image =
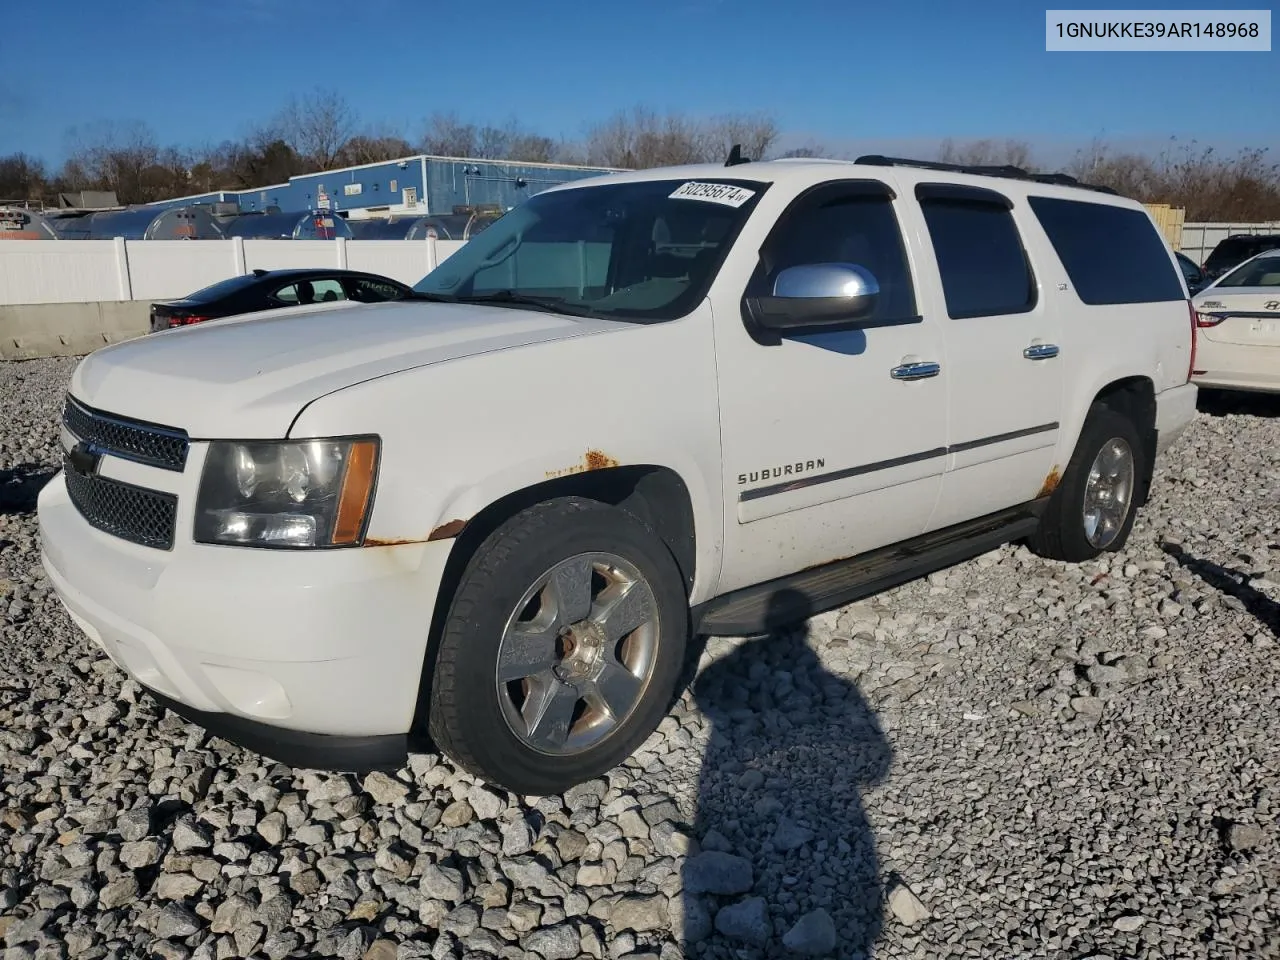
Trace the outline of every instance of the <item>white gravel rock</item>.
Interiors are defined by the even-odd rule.
[[[74,359],[0,364],[0,938],[6,960],[335,956],[389,958],[642,957],[753,960],[813,952],[891,960],[1025,956],[1213,960],[1278,953],[1274,918],[1280,915],[1280,657],[1279,403],[1260,398],[1211,401],[1161,464],[1126,549],[1081,565],[1047,563],[1012,545],[764,638],[705,638],[689,686],[637,757],[559,797],[509,798],[429,754],[414,755],[404,771],[359,777],[291,769],[230,745],[158,708],[78,631],[51,591],[40,561],[33,497],[58,464],[57,416]],[[912,879],[886,891],[884,877]]]

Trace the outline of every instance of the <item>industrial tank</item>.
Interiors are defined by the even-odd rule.
[[[80,216],[60,217],[52,221],[53,229],[64,239],[110,239],[118,237],[137,240],[220,239],[222,235],[217,223],[206,208],[195,206],[161,209],[149,206],[110,211],[99,211]]]
[[[353,239],[360,240],[408,239],[418,223],[426,219],[425,217],[404,217],[391,219],[375,218],[348,220],[347,224],[351,231]]]
[[[382,218],[373,218],[348,221],[354,239],[395,239],[422,240],[432,236],[441,240],[468,240],[498,218],[499,213],[482,212],[470,213]]]
[[[49,220],[39,212],[21,207],[8,207],[0,206],[0,240],[59,239]]]
[[[352,238],[352,232],[346,220],[327,210],[315,210],[306,212],[246,213],[221,221],[224,236],[266,239],[295,239],[304,240],[317,239]]]

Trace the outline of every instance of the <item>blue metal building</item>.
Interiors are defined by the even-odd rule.
[[[293,177],[286,183],[238,191],[223,191],[156,202],[156,206],[177,206],[221,202],[237,203],[241,210],[252,211],[276,207],[283,211],[329,209],[339,212],[361,209],[382,214],[449,214],[457,207],[492,206],[505,212],[531,195],[559,183],[617,172],[609,168],[454,158],[418,155],[398,160],[376,163]]]

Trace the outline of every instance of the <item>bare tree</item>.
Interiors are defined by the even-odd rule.
[[[139,121],[98,122],[69,130],[70,154],[63,170],[62,179],[75,189],[112,189],[122,203],[146,202],[181,192],[187,181],[187,157],[175,147],[161,148],[147,125]]]
[[[943,162],[975,166],[998,166],[1009,165],[1030,170],[1036,169],[1031,148],[1028,143],[1014,139],[999,141],[991,139],[981,139],[957,144],[953,139],[947,138],[941,144],[938,153],[938,159]]]
[[[702,138],[702,159],[712,161],[726,157],[733,145],[740,144],[744,156],[751,159],[766,159],[779,136],[777,122],[766,114],[730,114],[712,118],[705,123]]]
[[[810,140],[799,146],[786,149],[778,154],[778,158],[825,158],[838,159],[833,152],[821,144]]]
[[[392,133],[371,131],[351,137],[339,152],[336,159],[339,166],[351,166],[395,160],[411,155],[414,151],[412,145],[402,137]]]
[[[561,146],[553,139],[524,129],[516,120],[512,119],[501,125],[491,124],[478,125],[460,120],[454,112],[440,112],[432,115],[426,122],[421,144],[423,151],[431,155],[483,159],[535,162],[551,162]]]
[[[418,149],[437,155],[523,162],[554,162],[629,168],[722,161],[736,142],[749,159],[765,159],[774,154],[790,157],[843,157],[812,141],[780,150],[778,124],[767,114],[730,114],[701,118],[639,106],[620,111],[589,125],[580,141],[557,139],[524,127],[515,119],[499,123],[470,122],[447,110],[428,117],[419,144],[411,144],[396,131],[385,127],[357,128],[355,113],[339,94],[318,90],[290,100],[283,109],[235,139],[189,151],[160,144],[149,128],[139,121],[105,122],[71,130],[67,160],[56,177],[47,177],[38,159],[19,154],[0,158],[0,195],[6,199],[51,197],[57,190],[110,189],[125,203],[221,189],[242,189],[283,182],[295,175],[334,167],[399,159]],[[1280,220],[1280,166],[1266,149],[1246,148],[1226,156],[1213,146],[1173,139],[1161,152],[1120,150],[1096,140],[1078,151],[1065,170],[1083,181],[1105,185],[1144,202],[1164,202],[1185,208],[1188,220]],[[1032,170],[1040,168],[1027,141],[1010,139],[943,140],[937,155],[941,160],[974,165],[1012,165]]]
[[[0,200],[37,200],[41,198],[46,188],[46,176],[43,163],[38,159],[21,152],[0,157]]]
[[[462,122],[454,112],[437,112],[427,119],[421,141],[421,147],[425,153],[438,156],[475,157],[479,148],[477,130],[474,124]]]
[[[335,91],[317,89],[302,97],[292,97],[275,119],[274,124],[280,136],[306,162],[318,169],[331,167],[352,135],[356,124],[356,114],[343,97]]]

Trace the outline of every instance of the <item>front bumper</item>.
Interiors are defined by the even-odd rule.
[[[61,472],[42,489],[37,506],[44,567],[54,589],[75,622],[120,667],[172,709],[215,733],[287,764],[337,769],[393,766],[403,755],[417,706],[426,643],[438,588],[451,541],[307,552],[212,546],[179,541],[172,551],[155,550],[115,538],[89,525],[70,501]]]

